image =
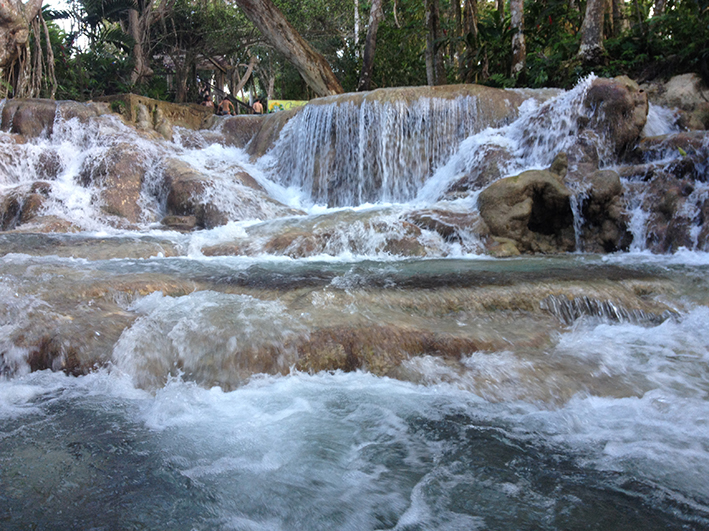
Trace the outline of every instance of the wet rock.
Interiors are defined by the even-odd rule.
[[[136,223],[141,219],[142,210],[139,204],[140,194],[145,174],[144,157],[136,147],[126,143],[122,143],[110,148],[100,160],[87,160],[79,175],[79,180],[85,186],[92,185],[100,188],[100,195],[102,203],[102,210],[108,214],[123,218],[131,223]]]
[[[163,112],[160,108],[156,106],[154,112],[154,124],[155,131],[161,135],[167,140],[172,141],[173,137],[173,129],[171,124],[165,116]]]
[[[709,156],[709,133],[704,131],[695,131],[661,136],[644,138],[638,143],[629,159],[635,163],[654,164],[654,167],[647,169],[654,171],[664,170],[678,177],[685,177],[705,181],[709,180],[709,169],[706,164],[707,156]]]
[[[259,116],[255,118],[261,126],[246,148],[249,155],[254,159],[261,157],[272,148],[275,142],[279,137],[281,131],[288,121],[292,118],[304,108],[301,108]]]
[[[632,241],[632,237],[628,230],[628,218],[624,208],[623,197],[623,188],[618,173],[611,170],[599,170],[587,177],[586,184],[588,188],[581,198],[580,207],[583,221],[581,238],[584,252],[614,252],[627,249]]]
[[[672,77],[667,83],[659,82],[648,83],[642,87],[648,94],[649,99],[652,103],[680,111],[680,126],[690,130],[704,130],[709,128],[709,89],[695,72]]]
[[[445,197],[450,198],[455,198],[459,196],[465,196],[469,192],[482,189],[496,181],[502,177],[503,168],[512,160],[512,156],[506,149],[496,146],[485,146],[486,152],[480,164],[476,165],[458,179],[453,182],[445,192]]]
[[[574,251],[575,245],[573,215],[570,202],[571,193],[561,180],[561,176],[546,170],[532,170],[513,177],[504,178],[494,183],[480,193],[478,207],[482,217],[493,236],[513,240],[519,250],[524,253],[536,252],[545,253]]]
[[[217,128],[223,139],[222,143],[234,146],[241,148],[245,148],[259,133],[265,122],[263,116],[259,115],[242,115],[224,118]]]
[[[13,230],[19,226],[29,222],[41,213],[46,198],[49,194],[51,187],[49,183],[38,181],[28,187],[24,186],[17,187],[11,190],[4,196],[0,195],[0,230]]]
[[[302,213],[289,208],[268,197],[257,181],[240,167],[234,167],[231,179],[243,187],[243,192],[234,197],[228,211],[217,202],[220,198],[214,196],[216,184],[212,178],[196,170],[188,164],[178,159],[168,159],[165,164],[164,173],[164,186],[167,191],[167,211],[169,215],[184,216],[195,216],[199,228],[212,228],[226,224],[229,220],[254,219],[268,219]]]
[[[15,228],[13,232],[18,233],[72,233],[81,232],[80,228],[69,221],[55,216],[37,216],[22,224]],[[26,252],[26,249],[18,252]]]
[[[56,150],[49,148],[42,151],[39,155],[35,167],[38,177],[45,180],[54,180],[59,174],[63,170],[61,158],[60,157]]]
[[[648,182],[631,183],[630,187],[643,195],[642,210],[648,213],[645,245],[649,250],[659,253],[673,252],[681,247],[694,248],[694,243],[692,233],[695,225],[701,220],[699,211],[694,197],[695,185],[693,180],[677,178],[672,174],[658,170]]]
[[[361,328],[349,327],[337,327],[318,330],[310,334],[308,340],[298,346],[299,359],[297,369],[312,372],[339,370],[346,371],[365,370],[379,376],[391,376],[402,363],[414,356],[433,355],[438,357],[458,359],[462,352],[471,353],[478,350],[478,344],[474,339],[392,326],[369,326]]]
[[[165,185],[168,191],[167,198],[167,210],[170,215],[177,216],[194,216],[198,226],[205,228],[203,216],[205,209],[203,198],[205,191],[210,185],[209,179],[186,163],[176,159],[169,159],[166,164],[164,172]],[[222,218],[224,224],[228,221],[225,215],[219,216],[216,212],[212,212],[211,222]]]
[[[6,231],[15,228],[19,223],[22,210],[23,200],[17,193],[12,192],[4,196],[0,196],[0,230]]]
[[[321,255],[338,255],[349,253],[360,255],[383,254],[398,256],[425,256],[442,252],[435,242],[423,237],[421,229],[409,221],[388,215],[379,211],[365,212],[341,211],[321,216],[302,218],[298,217],[273,221],[246,228],[247,235],[235,241],[201,249],[206,256],[229,255],[252,255],[269,254],[299,258]]]
[[[489,234],[489,229],[477,211],[460,212],[440,209],[424,209],[411,212],[405,217],[420,228],[436,232],[447,242],[461,244],[463,249],[468,252],[479,252],[482,248],[481,238],[484,239]]]
[[[57,111],[60,117],[65,120],[77,119],[82,123],[86,123],[92,118],[108,113],[108,109],[101,105],[90,102],[88,103],[81,103],[73,101],[61,101],[57,103]]]
[[[700,213],[698,221],[701,227],[698,237],[697,246],[699,250],[705,251],[709,251],[709,199],[702,201],[700,208]]]
[[[14,99],[8,101],[5,105],[2,112],[2,129],[9,132],[23,135],[27,137],[50,136],[53,131],[53,126],[57,110],[57,102],[53,100],[39,99]]]
[[[647,95],[635,82],[624,76],[612,79],[600,78],[594,80],[586,95],[584,105],[593,112],[586,126],[604,136],[609,144],[610,149],[617,154],[621,154],[635,143],[639,137],[646,123],[648,110],[648,102]]]
[[[161,221],[162,225],[169,229],[184,232],[190,231],[196,228],[197,224],[197,220],[196,216],[184,216],[170,215],[164,217]]]
[[[34,218],[32,223],[24,226],[17,230],[0,234],[0,255],[11,253],[21,253],[33,256],[52,256],[82,258],[88,260],[108,260],[117,258],[136,259],[144,259],[161,256],[166,257],[179,256],[180,252],[175,243],[168,240],[145,237],[141,238],[129,237],[102,238],[76,235],[68,236],[57,233],[80,232],[64,220],[50,216]],[[51,230],[40,230],[42,226],[55,223]]]
[[[486,253],[497,258],[507,258],[522,255],[517,246],[517,242],[511,239],[502,237],[491,237],[486,239]]]

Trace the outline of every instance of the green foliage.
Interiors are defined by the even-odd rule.
[[[156,5],[145,0],[78,0],[81,9],[74,12],[78,33],[68,34],[51,21],[66,16],[66,12],[45,10],[59,85],[57,97],[82,100],[102,95],[131,91],[158,99],[183,98],[196,101],[199,80],[214,79],[216,71],[208,59],[217,57],[220,63],[243,74],[253,54],[260,60],[246,88],[264,97],[272,86],[278,99],[307,99],[314,96],[294,67],[268,44],[234,4],[220,0],[176,0],[150,28],[147,49],[154,75],[139,85],[131,85],[134,41],[126,34],[127,9],[136,8],[142,13]],[[478,82],[494,86],[569,87],[591,70],[577,58],[585,2],[572,3],[567,0],[526,0],[524,31],[527,51],[526,68],[518,78],[510,77],[512,32],[508,15],[501,18],[492,0],[478,1],[477,33],[460,34],[461,19],[455,17],[455,0],[440,0],[442,38],[436,43],[444,52],[448,82]],[[595,69],[596,74],[610,76],[627,74],[638,79],[696,71],[709,77],[709,0],[668,0],[664,15],[653,17],[654,0],[635,0],[624,4],[625,31],[604,41],[606,61]],[[370,7],[366,0],[360,0],[360,34],[355,45],[354,24],[354,5],[353,1],[332,2],[328,0],[274,0],[290,22],[312,46],[325,56],[346,92],[357,88]],[[384,1],[384,17],[380,24],[371,87],[424,85],[426,81],[425,51],[426,45],[425,1],[419,0]],[[80,36],[88,45],[80,49],[75,45]]]

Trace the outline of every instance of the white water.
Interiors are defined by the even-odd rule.
[[[595,378],[623,379],[644,389],[640,396],[612,398],[580,393],[559,407],[516,400],[517,390],[508,385],[507,398],[489,401],[444,382],[418,386],[358,373],[256,378],[238,390],[203,389],[175,378],[153,395],[138,390],[118,371],[101,371],[79,379],[43,372],[0,383],[0,417],[3,421],[3,484],[23,489],[29,501],[55,493],[33,514],[40,526],[52,516],[56,526],[77,517],[90,524],[111,521],[111,510],[102,518],[76,506],[86,488],[94,488],[99,499],[126,452],[142,449],[143,457],[134,457],[126,479],[110,490],[118,504],[136,494],[133,510],[121,516],[131,523],[150,510],[153,525],[177,529],[460,529],[524,527],[525,522],[548,522],[549,528],[564,529],[614,525],[618,518],[629,518],[644,529],[701,528],[709,523],[709,433],[707,309],[691,311],[679,324],[669,321],[657,327],[581,323],[562,338],[548,355],[559,361],[584,362]],[[504,384],[529,372],[537,362],[502,352],[470,356],[471,378]],[[59,426],[48,432],[46,421],[67,408],[90,423],[72,430]],[[39,462],[35,444],[51,450],[65,440],[76,454]],[[23,474],[23,488],[15,481],[17,465],[6,459],[23,455],[35,465]],[[171,494],[166,507],[155,506],[155,488]],[[45,481],[61,470],[65,480]],[[147,475],[128,489],[135,474]],[[103,464],[92,472],[98,456]],[[578,489],[581,481],[592,490]]]
[[[463,258],[459,261],[403,260],[385,246],[402,234],[409,213],[425,206],[459,214],[474,210],[477,190],[455,200],[441,200],[450,184],[498,149],[515,155],[503,168],[503,175],[548,166],[577,129],[585,83],[550,103],[525,103],[515,123],[478,132],[471,118],[459,132],[460,145],[424,140],[415,148],[427,156],[411,164],[398,140],[402,126],[430,132],[430,124],[393,105],[382,110],[364,104],[354,137],[384,146],[374,158],[335,159],[336,172],[353,172],[352,185],[336,197],[341,209],[322,206],[330,197],[311,193],[309,177],[285,179],[264,163],[252,163],[242,149],[200,143],[181,130],[173,143],[147,141],[112,118],[102,117],[86,125],[59,121],[52,137],[13,146],[7,134],[0,137],[0,190],[4,193],[42,179],[41,158],[56,156],[59,168],[43,212],[69,221],[85,232],[44,241],[28,245],[0,258],[0,517],[4,529],[136,528],[190,530],[317,529],[703,529],[709,527],[709,364],[707,253],[684,249],[662,257],[645,251],[647,215],[639,195],[630,205],[633,252],[602,258],[605,265],[666,276],[666,288],[659,297],[673,310],[671,318],[645,319],[640,312],[593,313],[598,301],[533,342],[518,339],[547,327],[555,315],[529,323],[528,309],[509,312],[491,305],[483,317],[464,306],[476,296],[477,277],[524,300],[528,273],[569,269],[592,273],[597,259],[575,256],[573,265],[530,259],[483,262],[474,231],[459,242],[425,229],[415,238],[431,257]],[[291,370],[298,354],[287,341],[316,331],[323,323],[360,322],[373,328],[395,322],[394,312],[406,313],[406,327],[429,326],[440,331],[479,329],[493,334],[509,320],[504,348],[461,353],[459,365],[439,356],[414,356],[402,366],[417,378],[418,385],[361,372],[304,374]],[[103,353],[109,365],[78,378],[45,371],[29,373],[28,348],[14,342],[18,333],[51,325],[58,335],[90,323],[100,336],[128,314],[134,315]],[[233,219],[214,230],[180,234],[157,228],[166,206],[161,174],[170,157],[186,162],[214,180],[205,197]],[[125,143],[135,147],[146,171],[142,220],[130,231],[101,210],[101,189],[78,183],[81,173],[96,170],[110,149]],[[156,251],[148,260],[107,256],[91,259],[51,256],[88,239],[117,246],[151,241],[174,243],[180,257],[167,259]],[[300,259],[264,250],[261,243],[280,230],[301,230],[323,237],[314,253]],[[265,223],[273,205],[229,177],[243,167],[275,200],[307,213]],[[204,248],[241,239],[255,247],[250,257],[204,257]],[[254,359],[240,366],[240,355],[263,355],[268,346],[278,354],[264,372],[283,372],[286,376],[251,375]],[[317,115],[350,127],[352,118],[324,105]],[[608,285],[643,293],[643,280],[614,281],[609,271]],[[228,372],[221,389],[196,386],[220,371]],[[474,101],[458,101],[451,110],[457,120],[471,111]],[[364,184],[375,163],[382,178],[375,191]],[[652,109],[659,119],[645,134],[666,130],[668,117]],[[455,280],[482,262],[466,289]],[[423,284],[409,305],[402,300],[419,277]],[[325,287],[311,294],[306,289],[314,275]],[[693,205],[706,199],[706,187],[694,189]],[[302,176],[312,159],[295,157]],[[296,155],[316,148],[303,144],[292,151]],[[439,103],[423,101],[423,115]],[[346,147],[362,154],[360,140]]]

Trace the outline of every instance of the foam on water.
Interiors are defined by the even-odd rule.
[[[576,140],[580,120],[590,112],[582,107],[582,103],[595,76],[589,76],[572,89],[542,104],[531,99],[527,100],[520,106],[518,118],[510,124],[499,128],[488,128],[465,139],[460,145],[457,151],[419,190],[416,196],[417,203],[428,203],[440,199],[443,194],[456,180],[465,175],[475,176],[486,167],[485,161],[492,158],[500,171],[501,178],[526,170],[548,168],[559,153],[568,149]],[[598,139],[598,146],[603,152],[603,139]]]
[[[647,137],[665,135],[679,132],[680,129],[677,123],[679,117],[676,110],[669,109],[649,103],[649,107],[646,124],[642,132],[642,136]]]
[[[178,529],[411,529],[475,529],[546,521],[557,530],[589,525],[612,525],[613,518],[624,518],[648,530],[709,524],[709,491],[705,479],[709,473],[708,382],[709,337],[701,328],[709,316],[703,307],[677,323],[669,322],[654,328],[601,324],[585,330],[575,330],[562,340],[553,356],[597,359],[598,370],[630,377],[644,376],[650,388],[640,396],[614,398],[580,394],[558,407],[514,400],[490,402],[450,384],[419,386],[360,373],[257,377],[233,392],[201,388],[175,377],[152,395],[132,388],[120,372],[102,371],[79,379],[45,372],[0,382],[0,410],[4,451],[18,452],[24,437],[33,437],[37,445],[47,436],[73,444],[79,433],[65,433],[60,424],[47,434],[35,421],[51,426],[68,411],[89,418],[100,431],[106,424],[139,441],[149,457],[139,472],[155,479],[136,484],[151,499],[155,488],[166,488],[181,503],[173,507],[183,522],[159,508],[151,511],[153,521]],[[514,356],[490,353],[490,365],[482,366],[486,355],[476,357],[477,378],[514,378],[515,367],[526,370]],[[89,454],[79,454],[67,474],[77,485],[63,487],[63,500],[82,495],[91,487],[77,479],[77,469]],[[93,454],[120,442],[108,432],[95,440]],[[105,456],[103,470],[110,471],[128,457],[120,453]],[[165,302],[153,297],[138,303],[148,313]],[[36,463],[42,474],[51,472],[51,460]],[[115,496],[123,497],[121,485],[112,487]],[[87,519],[97,525],[102,519],[95,514]],[[37,482],[31,475],[24,480],[29,486]],[[178,487],[183,477],[189,487]],[[190,492],[206,493],[196,499]],[[27,425],[18,431],[17,420]]]

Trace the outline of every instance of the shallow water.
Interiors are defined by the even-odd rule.
[[[118,303],[124,312],[136,312],[111,347],[111,366],[83,376],[21,370],[0,382],[0,519],[4,529],[409,529],[701,529],[709,526],[709,370],[707,260],[699,253],[663,257],[623,256],[573,256],[548,259],[322,262],[222,259],[83,260],[8,255],[3,258],[3,284],[26,294],[2,319],[5,332],[22,323],[21,312],[64,312],[50,297],[62,281],[79,293],[92,284],[157,274],[210,289],[171,295],[135,293]],[[246,377],[232,390],[195,384],[228,341],[282,344],[285,336],[316,328],[318,310],[333,322],[355,318],[371,324],[404,319],[408,326],[446,326],[479,336],[488,328],[509,347],[463,354],[457,361],[434,355],[411,357],[399,372],[408,382],[357,371],[309,374],[286,368],[284,375]],[[675,309],[674,314],[658,321],[586,314],[567,324],[545,310],[479,309],[470,301],[451,312],[449,291],[510,289],[534,294],[529,285],[570,283],[589,291],[598,281],[617,290],[624,283],[654,287],[656,297]],[[177,357],[194,360],[191,374],[173,370],[165,383],[144,377],[144,360],[154,355],[163,362],[178,345]],[[543,341],[529,344],[533,328],[549,327]],[[303,293],[308,293],[309,316],[298,310]],[[418,315],[411,314],[407,292],[418,302]],[[495,291],[497,304],[510,297]]]
[[[356,116],[323,106],[312,112],[348,126],[352,160],[330,160],[350,186],[331,196],[307,167],[316,165],[310,154],[282,175],[273,173],[273,153],[254,163],[243,151],[176,130],[175,142],[149,142],[113,118],[102,117],[85,126],[73,121],[56,123],[54,136],[16,145],[0,134],[0,191],[10,193],[43,178],[40,156],[57,156],[58,174],[49,183],[43,214],[60,218],[81,232],[74,234],[0,233],[0,529],[346,530],[569,529],[708,529],[709,513],[709,255],[695,249],[657,256],[644,250],[648,215],[637,196],[628,203],[634,242],[628,254],[490,259],[472,229],[454,241],[425,228],[410,239],[406,218],[422,207],[455,215],[475,213],[476,193],[441,201],[449,185],[499,148],[515,155],[501,167],[501,174],[548,166],[577,130],[588,80],[552,102],[522,104],[517,121],[493,129],[477,122],[478,100],[456,101],[447,128],[462,144],[437,145],[436,130],[403,107],[370,103]],[[182,235],[157,224],[166,213],[162,174],[169,159],[188,163],[213,180],[204,197],[230,216],[228,225]],[[141,219],[128,229],[101,210],[100,189],[78,182],[120,143],[136,145],[145,170]],[[324,148],[294,134],[298,127],[318,127],[319,119],[291,125],[280,148],[294,156]],[[381,182],[368,189],[365,143],[377,139]],[[230,176],[244,167],[269,195],[250,197]],[[269,246],[273,239],[289,232],[313,245],[308,253]],[[645,135],[671,132],[671,115],[655,107]],[[306,212],[273,220],[267,215],[274,199]],[[386,244],[396,240],[420,245],[420,258],[404,258]],[[414,149],[395,135],[400,128],[429,135]],[[230,246],[241,246],[243,256],[223,256]],[[427,113],[448,103],[426,100]]]

